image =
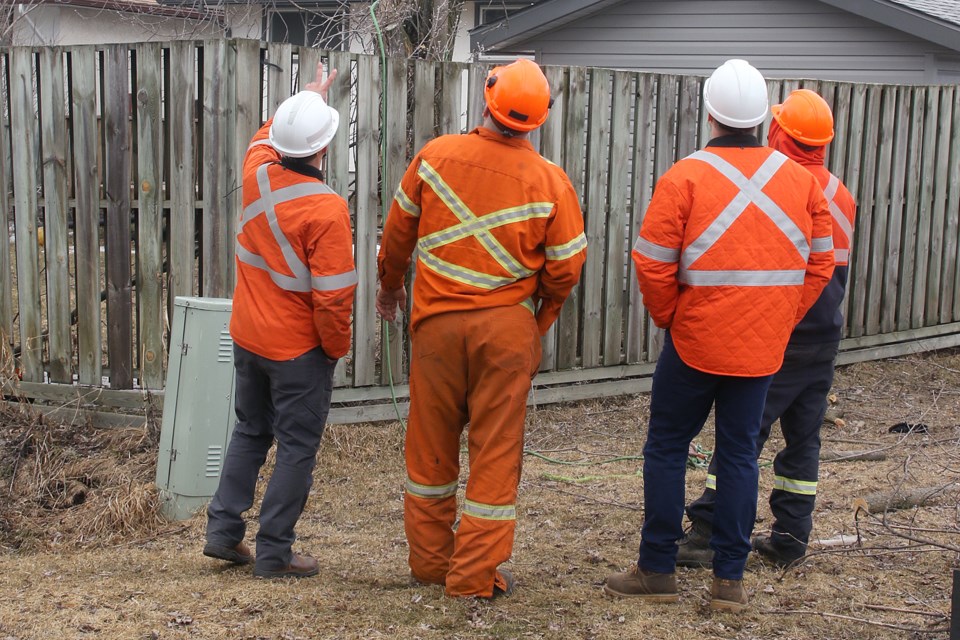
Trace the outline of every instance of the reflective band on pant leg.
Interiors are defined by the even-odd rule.
[[[516,510],[515,505],[491,505],[479,503],[469,500],[465,500],[463,511],[464,514],[483,519],[492,520],[516,520]]]
[[[707,476],[705,485],[707,489],[711,489],[715,491],[716,489],[716,483],[717,479],[715,475],[709,473]]]
[[[778,490],[803,495],[816,495],[817,481],[807,481],[797,480],[780,476],[775,476],[774,483],[774,490]]]

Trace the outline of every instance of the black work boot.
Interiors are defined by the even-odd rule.
[[[678,541],[678,551],[676,559],[676,566],[700,568],[711,568],[714,553],[709,545],[712,529],[710,524],[700,520],[693,520],[690,528],[682,539]]]
[[[752,537],[751,543],[752,549],[757,552],[764,562],[782,568],[797,564],[801,561],[805,554],[802,552],[785,549],[775,543],[771,535],[761,535]]]

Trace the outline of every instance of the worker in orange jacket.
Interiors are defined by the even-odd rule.
[[[277,444],[276,465],[261,503],[254,572],[259,577],[306,577],[319,572],[316,559],[292,552],[295,526],[303,510],[312,482],[312,474],[330,403],[333,373],[337,360],[350,350],[350,319],[357,276],[354,268],[352,235],[346,201],[324,183],[321,165],[327,146],[338,130],[339,116],[323,99],[336,71],[322,81],[323,68],[318,65],[316,79],[280,105],[275,115],[253,136],[242,167],[243,210],[237,231],[236,254],[237,278],[230,329],[234,344],[237,420],[225,458],[218,488],[209,506],[205,555],[237,563],[255,562],[244,540],[245,526],[242,514],[252,506],[259,471],[274,440]]]
[[[774,377],[767,395],[757,443],[757,456],[761,452],[775,422],[779,420],[786,446],[774,458],[774,485],[769,501],[774,517],[771,534],[753,538],[751,544],[761,557],[775,565],[786,566],[804,557],[811,530],[819,469],[820,435],[843,326],[842,305],[845,293],[856,209],[854,198],[840,180],[824,167],[826,145],[834,138],[833,115],[827,102],[812,90],[801,89],[792,92],[782,104],[772,107],[773,120],[768,133],[768,145],[802,165],[815,176],[824,191],[832,217],[835,269],[829,283],[816,302],[792,332],[781,367]],[[686,508],[692,524],[690,531],[679,543],[677,564],[685,566],[711,566],[714,552],[709,545],[713,519],[717,477],[716,464],[711,461],[706,488],[701,496]]]
[[[442,136],[426,144],[411,162],[397,190],[384,229],[378,263],[380,282],[376,309],[390,322],[407,299],[403,281],[416,247],[417,255],[411,321],[412,343],[409,420],[405,449],[407,472],[404,515],[412,577],[421,583],[444,584],[448,595],[489,597],[513,591],[512,573],[498,566],[511,557],[515,527],[517,486],[520,477],[527,395],[540,361],[540,338],[555,320],[564,301],[578,280],[587,249],[578,197],[564,171],[535,152],[526,135],[545,122],[551,100],[547,80],[534,61],[520,60],[492,70],[486,80],[483,124],[468,134]],[[468,421],[469,476],[462,516],[455,533],[460,437]]]
[[[773,373],[779,369],[791,330],[815,301],[834,271],[830,213],[820,185],[808,171],[781,153],[760,145],[754,130],[765,119],[768,104],[766,84],[760,72],[743,60],[728,60],[704,84],[704,99],[713,138],[705,147],[675,164],[658,182],[632,253],[644,302],[656,325],[667,330],[653,379],[649,428],[644,450],[644,489],[645,511],[638,562],[627,572],[610,576],[604,589],[608,594],[664,602],[678,601],[674,562],[682,529],[686,461],[689,445],[715,407],[717,479],[716,510],[711,545],[714,551],[711,609],[741,612],[749,601],[742,581],[756,509],[758,470],[755,445],[766,394]]]

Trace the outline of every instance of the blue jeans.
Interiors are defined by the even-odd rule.
[[[756,445],[765,398],[772,376],[752,377],[723,376],[703,372],[686,365],[678,355],[668,332],[654,373],[648,434],[644,449],[644,486],[645,518],[641,537],[639,565],[643,570],[664,573],[674,573],[678,541],[683,535],[682,521],[684,512],[686,463],[689,445],[701,430],[711,410],[715,406],[716,440],[714,455],[717,467],[717,487],[714,524],[711,545],[714,551],[713,570],[718,578],[741,580],[750,548],[750,537],[756,516],[758,471]]]
[[[294,528],[305,506],[313,479],[313,471],[331,400],[333,371],[336,363],[328,358],[319,347],[290,360],[276,361],[267,359],[234,345],[236,380],[235,405],[237,420],[227,451],[217,491],[208,507],[207,540],[230,547],[244,540],[245,524],[242,514],[252,507],[259,472],[273,443],[277,443],[276,463],[261,504],[259,528],[256,539],[256,567],[266,570],[279,570],[290,564],[295,537]]]

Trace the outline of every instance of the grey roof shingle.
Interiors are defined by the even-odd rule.
[[[923,13],[933,17],[938,18],[949,23],[960,26],[960,1],[956,0],[889,0],[892,2]]]

